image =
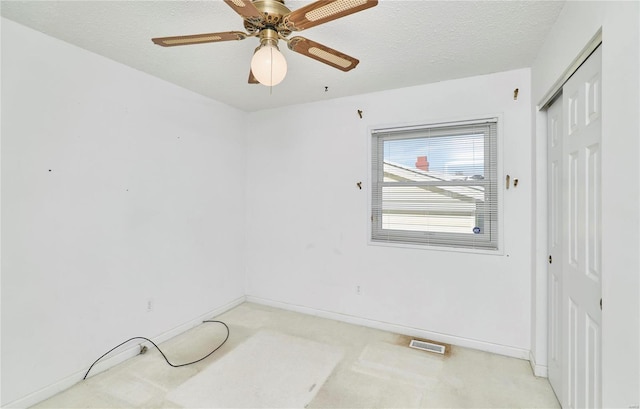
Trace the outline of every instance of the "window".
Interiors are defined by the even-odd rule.
[[[372,130],[372,218],[371,241],[376,242],[412,244],[447,247],[496,250],[498,246],[497,132],[497,118],[451,124],[437,124],[402,128],[378,129]]]

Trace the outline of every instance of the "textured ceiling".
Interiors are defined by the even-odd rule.
[[[222,0],[202,1],[1,1],[1,16],[245,111],[250,111],[403,87],[502,71],[530,66],[565,3],[558,1],[413,1],[381,0],[376,7],[294,34],[301,35],[359,59],[358,68],[345,73],[287,49],[283,43],[280,47],[288,62],[288,75],[282,83],[272,88],[247,84],[250,60],[259,40],[253,38],[237,41],[166,48],[154,45],[150,38],[233,30],[243,31],[242,19]],[[307,1],[285,1],[292,11],[311,2]]]

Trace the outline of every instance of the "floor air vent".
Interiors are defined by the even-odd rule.
[[[445,346],[433,343],[416,340],[411,340],[409,347],[417,349],[440,354],[445,354]]]

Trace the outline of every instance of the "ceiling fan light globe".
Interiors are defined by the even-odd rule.
[[[278,84],[285,78],[287,71],[287,63],[283,54],[279,51],[277,47],[270,45],[265,45],[256,51],[251,61],[251,69],[255,78],[262,84],[268,86],[273,86]]]

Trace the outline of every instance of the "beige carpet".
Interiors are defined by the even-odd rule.
[[[337,347],[273,331],[260,331],[238,346],[229,353],[166,395],[168,400],[183,407],[193,408],[197,407],[218,408],[238,407],[243,408],[304,408],[310,403],[343,356],[343,351]]]
[[[102,373],[98,374],[39,404],[33,409],[90,408],[101,409],[239,407],[301,408],[308,404],[309,409],[352,409],[511,408],[560,408],[547,379],[534,377],[528,361],[452,346],[448,355],[442,356],[410,348],[406,336],[250,303],[245,303],[215,318],[226,322],[232,331],[228,342],[214,355],[196,364],[179,368],[169,367],[156,350],[152,349]],[[173,362],[187,362],[205,355],[223,340],[226,334],[222,327],[208,324],[199,326],[159,345]]]

